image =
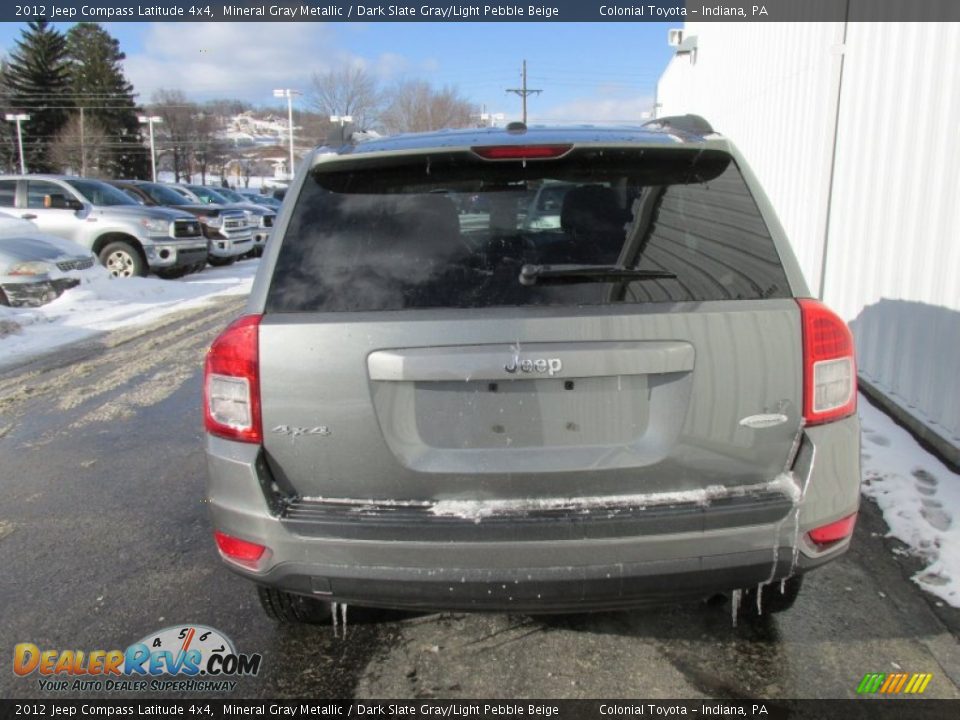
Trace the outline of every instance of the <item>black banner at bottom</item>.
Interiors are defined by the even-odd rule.
[[[676,718],[730,718],[737,717],[773,720],[804,719],[937,720],[960,717],[960,701],[912,699],[885,700],[860,698],[848,700],[753,700],[747,701],[685,700],[428,700],[331,701],[321,700],[161,700],[147,699],[125,700],[0,700],[0,718],[135,717],[229,718],[250,717],[323,718],[328,719],[405,718],[411,720],[442,718],[449,720],[512,720],[532,718],[558,720],[608,720]]]

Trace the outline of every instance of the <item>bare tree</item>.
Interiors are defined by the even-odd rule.
[[[307,96],[309,104],[326,118],[332,115],[352,115],[354,126],[365,129],[376,120],[381,104],[381,97],[376,79],[367,71],[358,65],[343,64],[324,73],[314,73]]]
[[[217,132],[219,128],[219,119],[210,113],[200,112],[193,116],[192,139],[194,165],[201,175],[201,184],[206,184],[207,174],[211,167],[219,168],[219,174],[223,177],[223,167],[229,158],[229,147],[223,140],[217,137]]]
[[[84,174],[91,177],[98,177],[109,172],[108,164],[112,157],[107,133],[103,125],[96,118],[88,116],[82,119],[79,113],[74,113],[68,119],[65,125],[56,135],[49,149],[50,160],[56,167],[77,174]]]
[[[189,179],[195,131],[197,106],[189,101],[181,90],[160,89],[154,94],[151,112],[161,117],[164,122],[156,127],[156,134],[160,140],[158,152],[166,153],[170,159],[176,182],[182,177]]]
[[[411,132],[423,132],[446,128],[456,128],[472,126],[473,105],[462,96],[456,88],[448,87],[438,90],[433,89],[426,81],[413,80],[400,83],[389,94],[389,102],[381,115],[381,122],[388,133]]]

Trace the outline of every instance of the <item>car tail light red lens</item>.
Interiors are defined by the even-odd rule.
[[[251,315],[238,318],[214,341],[206,356],[204,376],[204,422],[207,432],[224,438],[251,443],[262,443],[262,430],[259,381],[259,333],[260,315]]]
[[[248,567],[255,567],[268,549],[264,546],[240,539],[215,530],[214,537],[219,550],[224,556]]]
[[[488,146],[473,147],[472,151],[480,157],[491,160],[536,159],[553,159],[561,157],[571,150],[572,144],[557,144],[555,145],[522,145]]]
[[[824,423],[846,417],[856,412],[857,381],[853,337],[846,323],[820,302],[812,299],[798,299],[802,314],[804,378],[803,383],[803,413],[807,425]]]
[[[808,535],[812,542],[818,545],[827,545],[849,537],[853,532],[858,513],[855,513],[839,520],[809,531]]]

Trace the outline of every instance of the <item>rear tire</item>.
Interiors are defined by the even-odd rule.
[[[325,624],[330,622],[331,616],[331,603],[313,598],[294,594],[268,587],[258,586],[257,590],[260,603],[266,615],[273,620],[282,623]]]
[[[781,582],[777,581],[760,587],[760,609],[758,613],[757,600],[758,587],[746,589],[742,592],[738,615],[738,619],[747,623],[756,622],[766,615],[776,614],[790,609],[795,604],[803,584],[803,575],[794,575],[783,581],[783,589],[781,593]]]
[[[114,277],[144,277],[147,272],[147,266],[138,249],[129,243],[121,240],[107,244],[100,252],[99,257],[101,262]]]
[[[208,256],[208,262],[209,264],[216,267],[227,266],[231,265],[238,259],[234,256],[225,258],[213,256]]]

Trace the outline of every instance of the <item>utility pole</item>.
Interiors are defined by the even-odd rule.
[[[522,88],[507,89],[506,92],[519,95],[522,99],[522,120],[525,125],[527,121],[527,96],[533,94],[538,94],[543,91],[540,89],[529,89],[527,86],[527,69],[526,60],[523,60],[522,69]]]
[[[86,158],[85,135],[85,122],[84,107],[80,105],[80,138],[81,160],[81,166],[80,173],[81,177],[86,176]]]

